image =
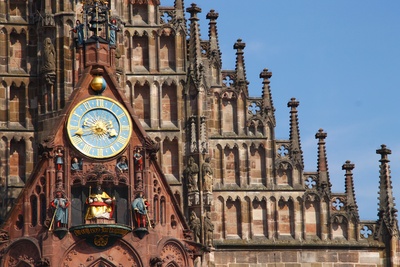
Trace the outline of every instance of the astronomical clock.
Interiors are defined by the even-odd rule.
[[[125,108],[119,103],[109,98],[101,96],[96,96],[84,100],[77,104],[70,114],[67,123],[67,131],[68,137],[74,147],[80,152],[86,156],[98,159],[103,159],[112,157],[123,151],[128,144],[131,136],[132,123],[129,115]]]

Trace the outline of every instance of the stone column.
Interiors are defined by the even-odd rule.
[[[154,128],[155,127],[159,127],[160,125],[160,102],[159,104],[160,96],[160,85],[156,83],[153,82],[150,86],[150,113],[150,127]]]
[[[150,33],[148,37],[148,44],[149,64],[149,72],[151,73],[156,71],[159,69],[158,64],[158,54],[159,56],[158,50],[159,44],[159,40],[158,36],[153,33]]]

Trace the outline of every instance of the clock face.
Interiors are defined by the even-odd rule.
[[[67,124],[67,133],[70,140],[74,147],[82,153],[87,156],[100,159],[104,158],[108,158],[116,155],[123,151],[129,142],[131,135],[132,123],[129,114],[121,104],[107,97],[96,96],[87,99],[79,103],[70,113]]]

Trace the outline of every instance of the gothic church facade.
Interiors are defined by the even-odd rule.
[[[163,0],[104,1],[0,0],[0,179],[1,184],[0,213],[0,266],[72,266],[91,267],[110,266],[215,267],[330,266],[399,266],[398,223],[391,182],[389,161],[390,149],[383,145],[377,152],[380,156],[378,217],[376,221],[364,221],[359,216],[353,180],[354,164],[347,160],[343,165],[346,192],[332,193],[325,147],[326,134],[321,128],[315,135],[318,152],[318,169],[314,172],[305,172],[298,123],[298,102],[294,97],[289,101],[290,133],[288,140],[276,140],[274,131],[276,124],[270,84],[272,74],[267,68],[261,71],[262,92],[260,97],[249,97],[244,57],[245,43],[240,39],[232,46],[236,52],[235,70],[223,70],[217,27],[218,13],[212,10],[207,13],[208,39],[200,39],[199,6],[192,4],[185,7],[184,0],[175,0],[174,6],[163,6]]]

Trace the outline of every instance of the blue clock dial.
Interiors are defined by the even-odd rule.
[[[67,124],[67,130],[68,136],[73,146],[82,153],[87,156],[95,158],[108,158],[116,155],[123,151],[129,142],[132,130],[132,125],[130,117],[128,113],[122,105],[112,99],[105,97],[92,97],[80,102],[70,113]]]

